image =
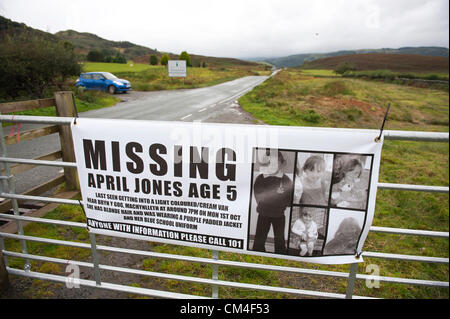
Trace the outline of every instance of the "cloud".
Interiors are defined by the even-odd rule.
[[[448,0],[364,0],[322,0],[310,1],[232,0],[224,1],[208,0],[186,1],[146,1],[128,0],[123,7],[123,1],[83,0],[74,1],[62,0],[2,0],[1,12],[8,18],[45,31],[49,30],[53,33],[62,30],[72,29],[82,32],[89,32],[110,40],[127,41],[164,51],[176,53],[186,50],[191,53],[213,56],[247,57],[252,56],[281,56],[293,54],[351,49],[431,45],[449,47]]]

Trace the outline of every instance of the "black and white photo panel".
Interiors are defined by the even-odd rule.
[[[365,212],[352,210],[336,209],[331,208],[329,212],[328,229],[326,242],[323,253],[325,255],[351,255],[356,253],[356,248],[363,228],[365,217]]]
[[[293,204],[328,206],[328,202],[333,165],[333,154],[317,153],[298,152],[297,157],[295,183]]]
[[[344,208],[365,210],[367,205],[368,193],[370,178],[370,173],[372,157],[370,156],[366,156],[346,154],[336,154],[333,163],[332,190],[330,206]]]
[[[293,191],[293,183],[295,163],[295,152],[291,151],[284,151],[273,149],[258,148],[254,150],[252,191],[250,213],[248,248],[250,250],[280,254],[286,254],[290,215],[290,211]]]
[[[289,247],[288,254],[296,256],[321,256],[323,246],[327,230],[327,209],[314,207],[301,206],[295,206],[292,210],[291,224],[289,238]]]

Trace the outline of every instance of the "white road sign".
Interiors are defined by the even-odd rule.
[[[169,60],[168,63],[168,67],[169,77],[186,77],[186,61],[184,60]]]

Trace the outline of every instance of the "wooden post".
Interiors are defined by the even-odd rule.
[[[1,250],[0,251],[0,292],[6,291],[9,287],[9,280],[8,275],[3,258],[3,254]]]
[[[76,115],[75,107],[74,103],[73,92],[69,91],[61,91],[54,94],[56,105],[56,110],[57,116],[64,117],[75,117]],[[62,155],[63,162],[76,162],[73,143],[72,135],[70,126],[62,125],[59,128],[59,132]],[[70,190],[79,189],[78,177],[75,168],[64,168],[64,173],[66,184],[67,189]]]

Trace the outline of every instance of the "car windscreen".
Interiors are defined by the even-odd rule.
[[[100,73],[107,79],[111,79],[109,80],[117,79],[117,77],[116,76],[112,74],[107,72],[102,72],[104,73]]]

